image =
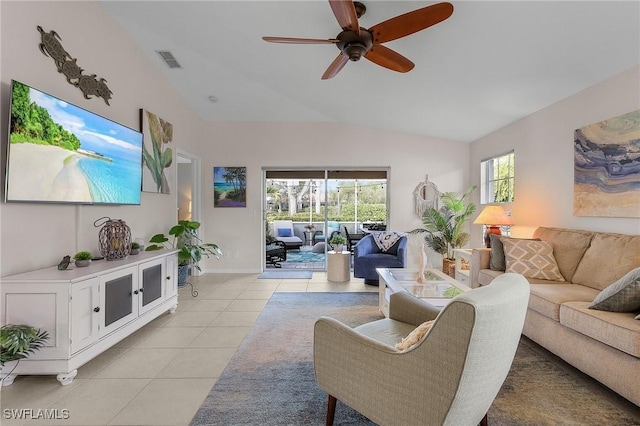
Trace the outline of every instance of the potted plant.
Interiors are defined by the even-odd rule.
[[[140,250],[140,244],[136,242],[132,242],[131,245],[130,255],[135,255],[139,254]]]
[[[76,267],[84,267],[89,266],[93,257],[91,253],[87,251],[80,251],[74,255],[74,259]]]
[[[347,242],[346,238],[339,234],[335,234],[330,240],[329,243],[335,250],[337,252],[342,252],[343,250],[343,245],[347,243]]]
[[[464,231],[464,226],[476,210],[475,204],[466,202],[467,197],[477,188],[472,185],[460,198],[454,192],[446,192],[439,195],[442,205],[438,210],[432,207],[427,208],[423,214],[423,219],[424,228],[418,228],[410,231],[411,234],[426,233],[424,238],[426,245],[436,252],[443,255],[443,271],[452,277],[455,272],[455,260],[454,249],[464,246],[469,241],[469,234]]]
[[[12,361],[16,361],[14,368],[21,359],[25,359],[31,354],[43,347],[45,342],[48,338],[48,331],[42,331],[31,326],[23,324],[18,325],[10,324],[0,327],[0,369]],[[13,376],[9,374],[2,379],[7,380],[4,384],[6,385],[13,381]]]
[[[178,275],[178,285],[180,286],[186,283],[189,267],[194,266],[199,272],[201,269],[197,263],[204,257],[209,257],[213,254],[218,260],[223,251],[215,244],[211,243],[203,243],[196,233],[201,224],[195,221],[181,220],[167,232],[173,239],[169,242],[169,237],[164,234],[156,234],[149,240],[152,244],[146,247],[145,251],[152,251],[167,248],[171,248],[178,249],[178,264],[179,268]]]

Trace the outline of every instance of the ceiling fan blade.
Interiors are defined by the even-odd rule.
[[[397,72],[405,73],[412,70],[415,66],[413,62],[393,50],[381,45],[374,45],[365,56],[365,58],[381,66]]]
[[[334,44],[340,41],[336,39],[317,39],[301,38],[279,37],[275,37],[265,36],[261,38],[265,41],[275,43],[298,44]]]
[[[422,30],[438,23],[446,19],[452,15],[454,9],[451,3],[444,2],[418,9],[395,17],[371,27],[369,30],[372,34],[374,39],[374,43],[382,43],[401,38]]]
[[[340,26],[344,30],[350,30],[359,35],[360,33],[360,29],[355,7],[353,1],[349,0],[329,0],[330,5],[335,16]]]
[[[322,80],[330,79],[334,77],[341,71],[349,60],[347,56],[341,53],[334,60],[327,69],[322,76]]]

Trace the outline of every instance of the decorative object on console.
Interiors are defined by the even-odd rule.
[[[44,55],[52,58],[56,65],[58,72],[64,74],[68,83],[80,88],[84,95],[85,99],[92,99],[88,96],[95,96],[103,98],[106,104],[110,106],[109,101],[113,93],[106,84],[107,80],[103,78],[97,79],[95,74],[87,75],[83,73],[84,69],[77,65],[77,58],[72,58],[70,54],[66,51],[60,42],[62,39],[55,31],[45,32],[41,26],[36,26],[41,35],[41,42],[38,46]]]
[[[181,220],[169,230],[168,234],[174,238],[170,243],[169,238],[163,234],[156,234],[150,240],[152,244],[146,247],[144,251],[151,251],[160,250],[166,248],[174,248],[179,250],[178,255],[179,268],[178,275],[178,286],[185,286],[188,274],[188,267],[194,266],[199,272],[201,269],[198,263],[203,257],[209,257],[212,255],[218,259],[223,254],[220,248],[215,243],[203,243],[201,239],[197,236],[197,231],[200,227],[200,223],[195,221]]]
[[[143,166],[142,191],[166,194],[170,194],[170,182],[174,182],[173,175],[174,171],[173,162],[173,151],[170,145],[173,139],[173,125],[167,121],[146,110],[140,110],[141,120],[141,130],[143,134]]]
[[[91,253],[87,251],[80,251],[74,255],[74,262],[77,268],[78,267],[84,267],[89,266],[91,262],[93,257]]]
[[[0,368],[10,361],[18,361],[26,358],[31,354],[43,347],[49,336],[47,331],[42,331],[29,325],[22,324],[16,325],[12,324],[8,324],[0,327]]]
[[[134,242],[131,243],[131,248],[130,253],[131,255],[135,255],[139,254],[141,247],[139,243],[134,241]]]
[[[214,177],[213,181],[214,189],[214,207],[246,207],[246,167],[214,167]]]
[[[486,231],[484,239],[485,247],[490,248],[491,246],[490,234],[501,235],[500,225],[513,225],[512,219],[507,214],[503,207],[498,205],[487,205],[482,211],[478,217],[474,220],[473,224],[481,224],[486,226]]]
[[[443,255],[443,272],[450,276],[455,276],[455,254],[453,250],[463,246],[469,241],[469,234],[463,231],[464,225],[475,211],[476,207],[473,203],[465,204],[466,199],[477,187],[472,185],[460,198],[454,192],[447,192],[440,194],[441,207],[437,209],[433,207],[429,207],[425,210],[422,218],[424,227],[411,230],[410,234],[426,233],[424,240],[427,246],[436,252]]]
[[[640,138],[640,109],[577,129],[574,133],[574,216],[640,217],[640,198],[639,194],[640,176],[640,160],[637,156],[637,142]]]
[[[71,259],[69,255],[65,255],[67,256],[64,256],[60,263],[57,266],[58,270],[66,270],[68,267],[71,261]]]
[[[94,222],[95,227],[103,226],[99,232],[99,249],[102,256],[107,260],[112,260],[125,258],[129,255],[131,247],[131,231],[128,225],[123,220],[117,219],[112,219],[108,217],[102,217]],[[105,219],[103,223],[97,223]]]

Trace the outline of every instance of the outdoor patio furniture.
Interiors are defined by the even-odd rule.
[[[280,262],[286,261],[287,257],[287,252],[286,245],[283,241],[274,240],[266,243],[266,263],[272,265],[277,268],[281,268]]]
[[[335,221],[327,221],[325,227],[327,238],[328,242],[335,234],[340,234],[339,223]],[[322,231],[315,231],[313,238],[314,243],[321,242],[325,241],[325,233]]]
[[[282,220],[280,221],[273,221],[273,234],[277,240],[281,241],[285,243],[288,250],[299,249],[303,244],[303,240],[299,237],[295,235],[294,231],[293,222],[290,220]]]
[[[353,246],[365,236],[365,234],[358,233],[354,234],[349,233],[347,228],[348,227],[344,226],[344,229],[347,241],[347,250],[352,252]]]

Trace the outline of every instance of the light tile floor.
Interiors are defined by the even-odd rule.
[[[180,289],[178,309],[175,314],[164,314],[79,369],[76,379],[69,386],[61,386],[53,376],[18,376],[13,384],[0,390],[0,422],[3,426],[24,425],[188,425],[212,387],[274,292],[377,292],[379,288],[365,285],[362,279],[352,278],[349,283],[332,283],[327,281],[325,272],[314,272],[312,279],[302,280],[258,279],[258,274],[209,274],[191,279],[200,295],[192,297],[188,287]],[[67,419],[14,419],[10,413],[20,409],[31,409],[32,416],[45,409]]]

